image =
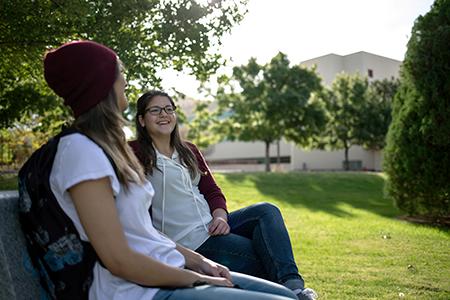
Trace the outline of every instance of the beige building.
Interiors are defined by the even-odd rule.
[[[353,74],[358,73],[362,76],[366,76],[371,81],[394,77],[397,78],[401,62],[396,60],[373,54],[362,51],[343,56],[334,54],[330,54],[322,56],[301,62],[300,65],[308,67],[316,66],[317,73],[322,77],[323,85],[330,86],[336,75],[342,72],[349,74]]]
[[[344,56],[333,54],[329,54],[301,62],[302,66],[311,67],[316,66],[316,71],[322,78],[324,84],[330,86],[336,75],[342,72],[350,74],[358,73],[367,77],[369,81],[393,77],[397,79],[401,62],[393,59],[361,51]],[[263,165],[265,149],[264,142],[221,142],[211,147],[205,153],[205,157],[213,166],[219,164],[221,169],[238,168],[254,170],[263,170]],[[288,170],[343,170],[344,151],[325,151],[317,150],[305,151],[294,144],[281,141],[280,146],[280,155],[283,162],[283,169]],[[361,170],[381,170],[382,160],[382,153],[378,151],[368,151],[358,146],[352,146],[349,151],[350,168]],[[273,162],[277,155],[277,145],[271,145],[270,154]]]

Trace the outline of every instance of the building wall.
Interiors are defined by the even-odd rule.
[[[396,60],[372,54],[365,52],[359,52],[343,56],[344,63],[343,64],[345,68],[343,71],[352,74],[359,72],[363,76],[368,76],[368,69],[372,70],[373,78],[367,78],[370,80],[368,81],[386,79],[384,78],[398,77],[401,62]]]
[[[382,170],[383,160],[383,152],[381,151],[375,151],[373,152],[374,168],[376,170]]]
[[[291,170],[339,170],[343,169],[343,162],[345,159],[345,154],[344,150],[326,151],[328,150],[304,150],[292,145],[291,148]],[[362,161],[361,169],[366,170],[374,170],[378,171],[381,170],[381,166],[382,160],[380,151],[368,151],[359,146],[352,146],[349,150],[349,161]]]
[[[344,72],[348,74],[353,74],[358,73],[362,76],[368,76],[368,69],[372,70],[373,77],[368,79],[371,81],[375,80],[394,77],[398,77],[398,74],[401,62],[396,60],[369,53],[363,51],[343,56],[334,54],[330,54],[301,62],[300,64],[306,67],[311,67],[316,66],[316,71],[323,80],[323,84],[330,86],[338,73]]]
[[[280,156],[289,156],[291,160],[290,165],[287,169],[292,171],[305,170],[341,170],[343,166],[344,156],[344,150],[329,151],[323,150],[305,150],[300,148],[294,144],[283,141],[280,144]],[[222,142],[211,147],[205,151],[205,157],[210,163],[214,164],[214,162],[226,160],[245,159],[251,160],[252,159],[265,157],[265,146],[263,142],[237,142]],[[369,170],[374,170],[378,171],[382,169],[382,151],[368,151],[359,146],[354,146],[349,149],[349,160],[354,161],[358,160],[362,162],[362,169]],[[276,144],[271,144],[270,149],[270,153],[271,157],[276,157]],[[245,166],[239,165],[239,168],[249,169],[249,166]],[[236,166],[230,165],[230,169]],[[259,168],[263,171],[263,165]]]
[[[207,160],[213,162],[217,160],[234,159],[245,159],[258,158],[265,157],[265,144],[262,142],[257,142],[225,141],[212,146],[207,149],[204,154]],[[291,145],[281,140],[280,145],[280,156],[291,156]],[[277,153],[277,148],[276,144],[270,144],[270,153],[271,157],[276,157]]]
[[[323,80],[323,84],[327,85],[331,85],[332,82],[337,74],[341,72],[345,69],[344,62],[342,56],[334,54],[329,54],[323,56],[308,60],[300,63],[301,65],[306,67],[311,68],[315,65],[316,71]]]

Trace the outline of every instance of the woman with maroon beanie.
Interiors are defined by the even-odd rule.
[[[306,288],[296,265],[289,236],[279,209],[270,203],[258,203],[228,214],[225,197],[216,183],[202,155],[195,145],[181,139],[177,123],[176,106],[169,95],[161,91],[151,91],[144,94],[138,99],[135,124],[138,139],[129,143],[140,160],[147,176],[155,190],[151,212],[154,226],[176,242],[230,268],[231,270],[259,277],[284,285],[293,291],[299,299],[316,299],[317,295],[312,289]]]
[[[154,228],[148,212],[154,193],[151,183],[146,180],[142,167],[126,142],[122,127],[126,122],[122,115],[128,104],[124,93],[126,85],[120,62],[112,50],[100,44],[89,41],[78,41],[69,43],[47,53],[44,60],[45,77],[49,85],[64,101],[72,109],[75,119],[72,125],[78,132],[64,136],[60,139],[50,176],[50,185],[58,203],[74,224],[82,240],[90,242],[99,258],[93,269],[93,281],[89,289],[89,299],[213,299],[288,299],[294,296],[287,288],[236,273],[230,273],[227,268],[215,263],[192,251],[177,245]],[[240,289],[231,287],[238,284]]]

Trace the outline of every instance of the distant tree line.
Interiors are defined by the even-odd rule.
[[[398,80],[393,78],[373,81],[369,84],[368,80],[359,75],[338,74],[331,87],[324,87],[314,68],[310,69],[297,65],[292,65],[285,54],[279,52],[269,63],[261,65],[253,58],[245,65],[234,67],[231,76],[221,76],[218,81],[219,87],[214,97],[217,102],[216,112],[207,111],[203,102],[201,106],[202,110],[190,124],[189,138],[205,147],[209,145],[208,141],[214,143],[221,139],[247,141],[261,141],[265,143],[266,171],[270,171],[269,145],[283,138],[305,148],[328,149],[345,149],[344,168],[349,169],[349,150],[352,145],[363,145],[366,149],[379,150],[385,146],[385,136],[391,120],[391,103],[399,85]],[[202,128],[197,127],[201,124]]]

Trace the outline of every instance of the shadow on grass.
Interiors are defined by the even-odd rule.
[[[387,217],[392,217],[396,216],[400,213],[394,206],[391,200],[383,198],[383,190],[384,180],[380,175],[371,173],[319,172],[310,172],[306,173],[270,173],[224,174],[225,180],[232,185],[237,185],[242,186],[247,184],[256,189],[261,193],[281,202],[294,206],[303,206],[313,211],[321,211],[341,217],[348,217],[353,215],[339,207],[344,204],[349,205],[354,208],[365,210],[375,214]]]

